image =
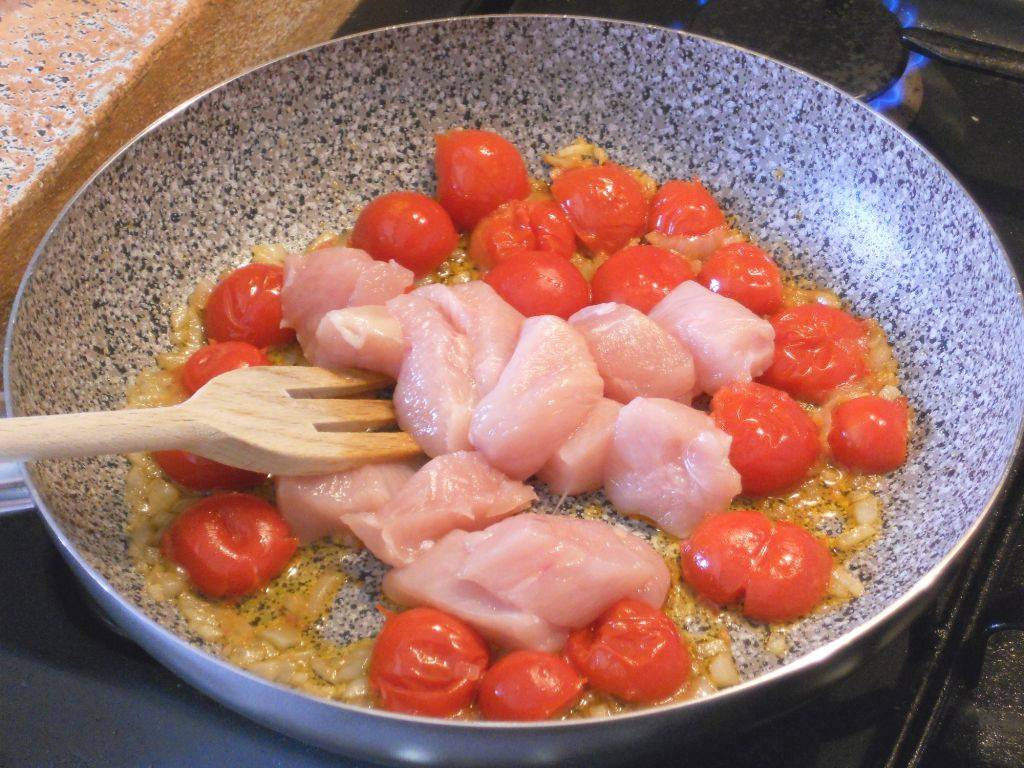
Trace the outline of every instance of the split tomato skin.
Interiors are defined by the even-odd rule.
[[[483,269],[491,269],[513,258],[532,251],[544,251],[568,260],[573,256],[575,245],[575,233],[561,209],[551,200],[513,200],[504,204],[486,217],[474,228],[470,240],[468,253],[473,262]]]
[[[551,193],[558,202],[580,240],[591,253],[613,253],[623,247],[632,239],[643,235],[647,227],[648,204],[639,181],[625,169],[615,164],[575,168],[564,171],[552,182]]]
[[[652,703],[668,699],[688,683],[691,673],[691,656],[674,623],[660,610],[641,600],[628,597],[614,604],[589,626],[573,632],[567,642],[565,652],[571,663],[585,677],[593,688],[609,693],[627,702]]]
[[[780,308],[783,299],[781,273],[769,255],[762,249],[751,243],[732,243],[721,247],[702,265],[698,281],[711,291],[739,302],[756,314],[763,315],[772,314]]]
[[[832,556],[825,544],[801,527],[784,521],[773,521],[760,512],[737,510],[712,515],[701,522],[680,548],[680,565],[683,578],[700,596],[722,607],[742,601],[741,611],[749,618],[763,622],[788,622],[809,612],[825,598],[833,566]]]
[[[725,225],[726,221],[724,214],[713,197],[698,179],[686,180],[668,180],[659,189],[651,203],[650,220],[650,229],[669,236],[693,237],[702,235],[717,227]]]
[[[383,708],[394,712],[437,717],[451,717],[473,703],[489,660],[489,651],[483,638],[469,625],[455,617],[433,608],[413,608],[388,617],[375,642],[370,661],[369,678]]]

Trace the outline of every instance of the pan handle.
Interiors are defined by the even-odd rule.
[[[15,462],[0,462],[0,516],[34,510],[35,504],[27,487],[21,466]],[[6,417],[6,409],[0,404],[0,416]],[[0,402],[2,402],[2,393],[0,393]]]
[[[1024,53],[989,43],[922,28],[909,28],[902,31],[902,41],[905,46],[919,53],[934,57],[955,65],[981,71],[1019,81],[1024,80]]]

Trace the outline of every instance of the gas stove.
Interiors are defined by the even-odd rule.
[[[1019,272],[1024,273],[1024,66],[1024,7],[1018,0],[989,0],[983,4],[909,0],[434,0],[378,0],[362,4],[338,34],[430,18],[477,13],[562,13],[614,17],[683,29],[749,47],[805,69],[851,93],[905,128],[950,168],[987,212]],[[978,545],[949,581],[936,604],[887,648],[812,702],[769,723],[686,749],[685,762],[710,768],[729,766],[864,768],[930,767],[1007,768],[1024,765],[1024,481],[1019,467]],[[303,766],[356,765],[257,726],[197,693],[120,636],[93,611],[33,514],[0,515],[0,765],[82,765],[223,766],[246,764]],[[660,752],[656,745],[638,745],[637,763],[657,767],[680,764],[678,748]],[[0,475],[0,513],[19,504]]]

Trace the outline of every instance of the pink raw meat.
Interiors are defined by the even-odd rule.
[[[395,566],[408,564],[442,537],[453,530],[479,530],[502,518],[526,509],[537,498],[533,489],[519,481],[513,481],[489,465],[478,453],[463,451],[440,456],[429,461],[385,504],[378,509],[345,516],[345,522],[356,536],[383,562]]]
[[[354,303],[365,304],[379,304],[399,294],[413,282],[413,276],[410,271],[394,263],[375,262],[365,251],[349,248],[326,248],[290,256],[285,260],[282,293],[283,326],[295,328],[301,347],[311,360],[315,355],[315,335],[321,319],[328,311],[344,308]]]
[[[603,485],[606,460],[610,449],[615,422],[622,405],[614,400],[603,398],[591,411],[585,420],[570,437],[567,441],[563,443],[541,469],[537,476],[556,494],[579,494],[596,490]]]
[[[302,545],[326,536],[349,534],[349,528],[345,522],[345,516],[361,513],[371,513],[384,505],[414,476],[419,462],[400,462],[368,465],[349,471],[318,476],[284,477],[277,478],[276,495],[278,508]]]
[[[430,457],[471,448],[468,433],[476,397],[476,390],[471,371],[471,350],[468,338],[454,329],[437,306],[422,296],[410,294],[397,297],[388,302],[387,309],[400,324],[406,344],[406,352],[397,379],[393,399],[399,426],[413,437]]]
[[[694,393],[695,379],[694,364],[689,352],[659,325],[638,310],[628,305],[616,303],[604,303],[584,308],[569,318],[569,323],[584,336],[604,382],[604,394],[608,397],[626,404],[635,397],[662,397],[689,403]]]
[[[358,368],[387,374],[397,378],[404,354],[404,340],[399,322],[384,307],[377,304],[333,310],[324,315],[317,328],[311,360],[313,364],[332,370],[348,368]]]
[[[480,400],[472,419],[470,441],[492,464],[515,479],[525,479],[540,469],[560,445],[566,441],[601,398],[603,383],[582,336],[563,320],[553,316],[537,316],[524,321],[514,353],[494,388]]]
[[[651,310],[650,317],[678,340],[693,355],[699,388],[710,395],[724,385],[738,381],[748,381],[764,372],[770,366],[774,352],[774,330],[769,322],[735,301],[715,293],[693,281],[686,281],[677,286]]]
[[[639,598],[660,609],[671,581],[664,559],[643,539],[621,528],[602,521],[526,513],[509,518],[478,532],[452,531],[411,564],[390,572],[384,579],[385,594],[403,605],[429,605],[461,617],[504,649],[529,648],[554,652],[562,648],[570,631],[588,624],[621,598]]]
[[[605,494],[620,513],[647,517],[664,531],[679,537],[686,536],[706,515],[726,509],[741,487],[739,475],[729,462],[730,436],[718,428],[706,413],[667,399],[638,398],[621,409],[616,422],[605,474]]]
[[[513,353],[524,317],[503,299],[487,284],[481,281],[473,281],[465,284],[450,286],[438,284],[428,285],[415,290],[416,294],[424,296],[439,306],[455,329],[468,337],[471,346],[473,370],[477,388],[478,397],[482,397],[493,388]]]

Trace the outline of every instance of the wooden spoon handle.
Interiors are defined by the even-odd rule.
[[[212,431],[196,420],[186,407],[169,407],[8,418],[0,419],[0,460],[25,460],[54,457],[77,457],[125,453],[135,451],[194,447]]]

